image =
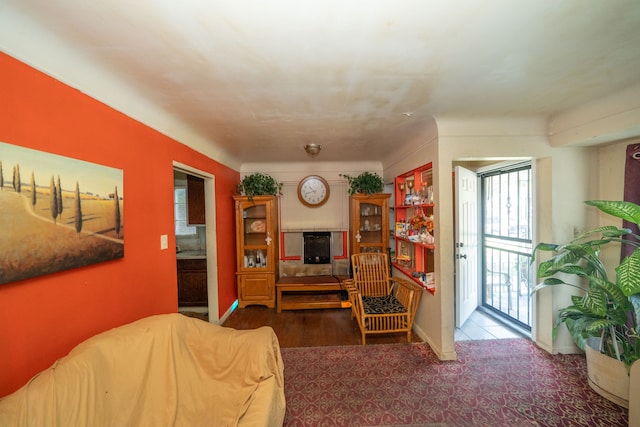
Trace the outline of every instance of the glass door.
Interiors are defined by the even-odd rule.
[[[247,270],[254,271],[267,268],[270,235],[268,226],[269,222],[267,205],[263,203],[258,204],[254,203],[244,203],[242,207],[242,216],[243,220],[241,240],[240,244],[242,248],[243,256],[242,270]]]
[[[387,250],[382,247],[383,243],[383,238],[382,233],[388,233],[388,230],[384,230],[382,221],[383,209],[380,204],[368,203],[360,203],[359,218],[359,229],[358,234],[360,237],[359,241],[360,245],[360,252],[382,252]]]
[[[373,252],[387,252],[389,244],[389,203],[390,194],[382,193],[378,193],[371,195],[355,194],[350,197],[350,253]]]

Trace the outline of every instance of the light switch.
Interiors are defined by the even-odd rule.
[[[160,238],[160,248],[161,250],[165,250],[168,249],[168,235],[161,235]]]

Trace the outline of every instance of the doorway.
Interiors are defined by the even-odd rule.
[[[215,183],[215,177],[208,173],[174,161],[174,175],[185,176],[185,183],[187,176],[194,177],[203,182],[203,189],[200,190],[204,199],[204,223],[197,226],[191,231],[189,222],[184,220],[184,215],[177,205],[176,188],[174,184],[174,221],[176,226],[174,230],[176,242],[176,252],[183,252],[188,249],[195,249],[199,243],[204,258],[192,258],[193,261],[185,266],[188,270],[185,274],[196,283],[202,279],[206,284],[206,297],[201,309],[207,312],[207,318],[210,323],[218,323],[220,317],[218,301],[218,290],[216,224]],[[206,278],[200,279],[200,264],[205,265]],[[191,236],[183,241],[179,234],[184,232]],[[181,247],[180,242],[195,246]],[[180,254],[176,253],[176,258],[180,258]],[[197,267],[193,266],[198,263]]]
[[[532,316],[530,295],[531,283],[530,257],[532,248],[533,200],[531,161],[495,163],[491,165],[469,162],[463,167],[457,164],[454,169],[455,277],[455,318],[456,334],[460,334],[463,327],[470,328],[469,324],[491,324],[484,316],[478,316],[477,311],[487,314],[523,334],[528,336],[531,332]]]
[[[531,301],[531,279],[532,227],[533,222],[532,181],[531,163],[527,162],[495,169],[479,174],[481,193],[481,230],[480,234],[481,252],[482,307],[530,333],[532,324]]]

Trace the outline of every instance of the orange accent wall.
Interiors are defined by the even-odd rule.
[[[146,316],[177,311],[177,280],[173,213],[173,160],[215,175],[216,190],[219,297],[219,313],[225,313],[237,297],[235,281],[233,196],[240,173],[223,165],[7,55],[0,52],[0,141],[100,164],[124,170],[124,216],[126,231],[124,258],[117,260],[12,283],[0,285],[0,397],[11,393],[27,382],[33,375],[49,366],[79,343],[92,335]],[[163,233],[169,235],[169,250],[160,250],[160,237]],[[0,256],[11,250],[0,243]]]

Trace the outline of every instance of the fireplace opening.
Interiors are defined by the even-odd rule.
[[[331,232],[303,232],[304,246],[304,264],[329,264],[331,257]]]

